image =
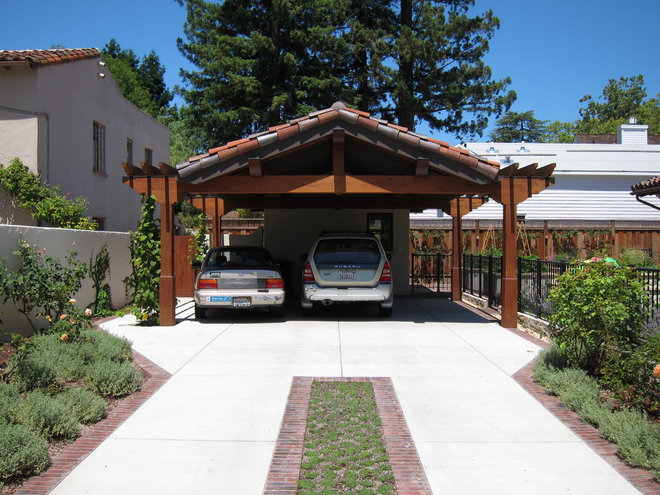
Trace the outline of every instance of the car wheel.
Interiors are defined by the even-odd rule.
[[[197,305],[195,305],[195,318],[199,320],[207,318],[206,317],[206,309]]]
[[[382,317],[391,317],[393,308],[391,307],[383,307],[382,305],[379,309],[379,315]]]

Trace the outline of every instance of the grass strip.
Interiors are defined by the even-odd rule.
[[[394,477],[387,452],[372,384],[368,382],[325,382],[315,381],[312,386],[298,489],[298,495],[333,495],[346,494],[369,495],[388,495],[397,493]]]

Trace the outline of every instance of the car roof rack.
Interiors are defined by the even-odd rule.
[[[352,231],[342,230],[340,231],[321,231],[319,236],[334,236],[341,235],[362,236],[369,236],[373,238],[374,234],[368,231]]]

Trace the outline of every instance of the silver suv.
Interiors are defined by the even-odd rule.
[[[380,316],[391,316],[393,304],[393,291],[391,267],[387,256],[379,240],[371,234],[360,234],[325,233],[317,239],[306,257],[302,255],[305,261],[302,278],[301,303],[303,310],[310,310],[316,304],[330,305],[336,303],[378,303]]]

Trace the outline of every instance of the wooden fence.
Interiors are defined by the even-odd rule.
[[[593,256],[619,256],[624,248],[644,251],[656,264],[660,264],[660,222],[585,221],[579,222],[553,221],[521,221],[518,225],[518,254],[523,256],[528,255],[535,255],[543,259],[554,259],[559,255],[586,258]],[[451,253],[452,240],[451,219],[429,222],[411,220],[410,243],[411,252]],[[495,221],[463,221],[463,245],[464,251],[473,253],[486,252],[493,249],[502,249],[501,222]]]

